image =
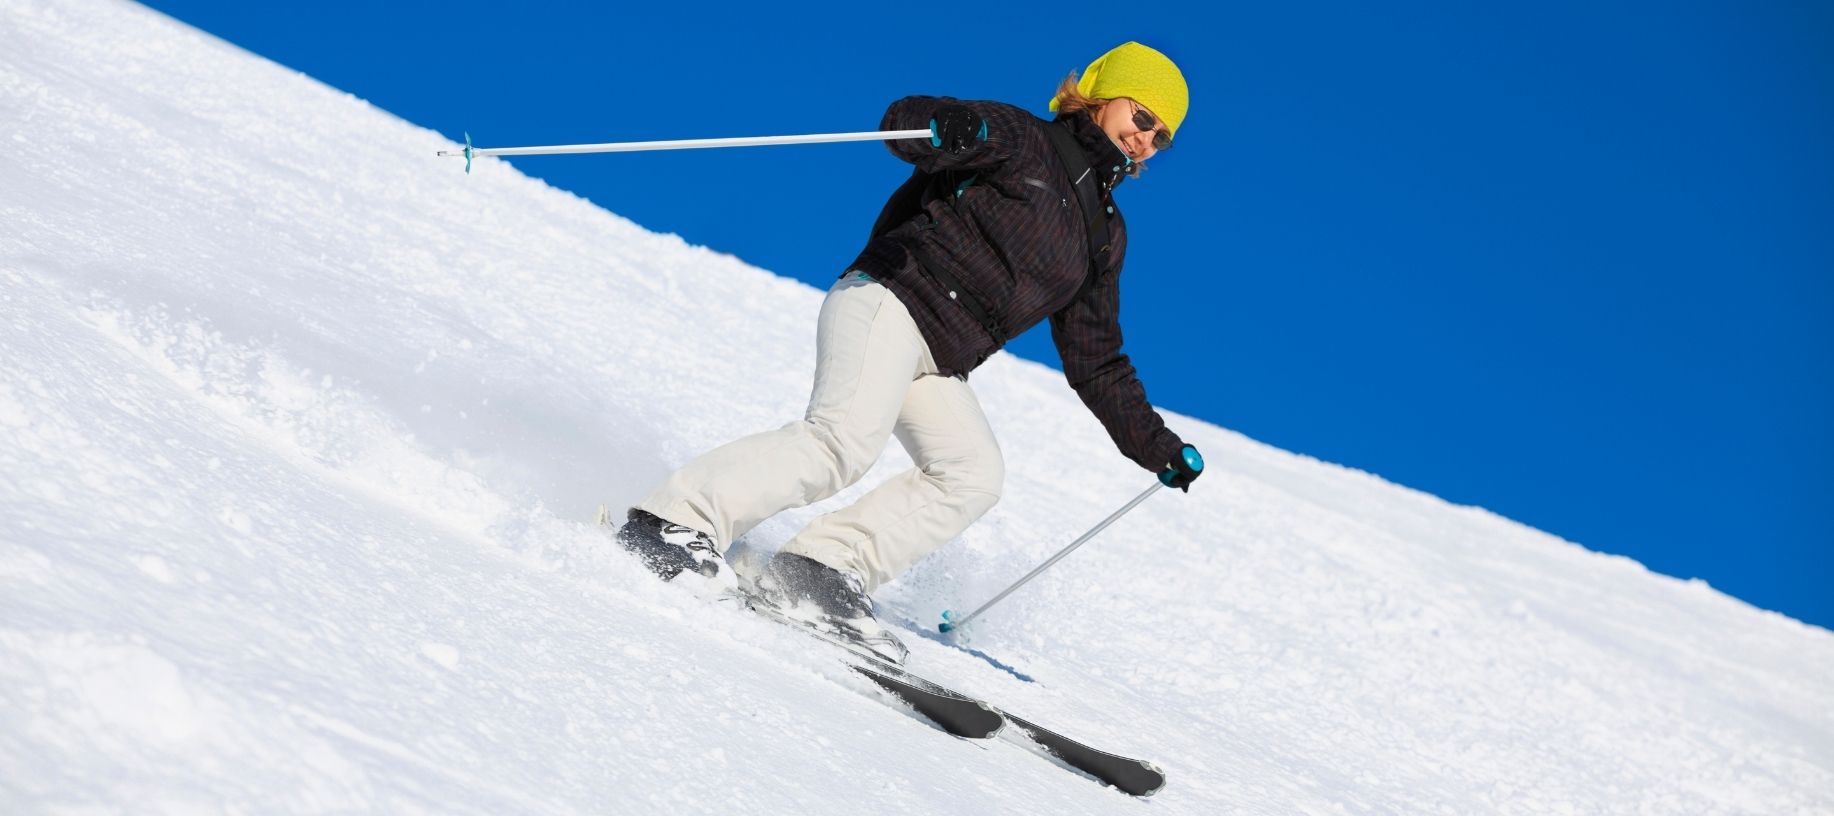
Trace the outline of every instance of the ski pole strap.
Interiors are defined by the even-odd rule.
[[[1095,283],[1101,266],[1099,258],[1111,248],[1108,215],[1113,210],[1102,202],[1101,192],[1085,155],[1067,125],[1054,122],[1044,128],[1059,157],[1084,216],[1087,232],[1089,272],[1083,287],[1084,292]]]

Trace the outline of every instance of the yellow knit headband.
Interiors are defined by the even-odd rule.
[[[1082,73],[1077,84],[1078,90],[1085,96],[1097,99],[1131,98],[1157,116],[1165,125],[1169,133],[1175,134],[1188,112],[1188,88],[1183,75],[1176,65],[1161,52],[1131,40],[1107,52],[1088,65]],[[1051,111],[1057,111],[1057,103],[1054,98],[1049,106]]]

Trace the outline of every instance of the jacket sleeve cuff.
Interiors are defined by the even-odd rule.
[[[1156,475],[1168,469],[1182,454],[1182,450],[1185,444],[1175,433],[1166,430],[1156,436],[1154,443],[1149,449],[1144,459],[1135,461]]]

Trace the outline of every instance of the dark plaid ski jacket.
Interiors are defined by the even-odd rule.
[[[986,121],[987,139],[960,153],[948,154],[919,139],[887,142],[894,155],[916,166],[912,177],[891,196],[873,227],[871,240],[850,268],[865,271],[892,291],[911,312],[943,374],[965,376],[1011,339],[1048,317],[1066,378],[1124,455],[1149,471],[1160,472],[1179,456],[1183,444],[1153,408],[1123,348],[1119,314],[1119,277],[1126,246],[1125,226],[1117,207],[1109,212],[1111,246],[1091,281],[1088,227],[1063,165],[1043,128],[1069,126],[1103,188],[1109,191],[1125,177],[1127,158],[1087,115],[1076,114],[1051,123],[1004,103],[912,95],[890,105],[880,130],[927,129],[933,110],[944,104],[964,104]],[[955,287],[963,288],[991,316],[991,329],[948,293]]]

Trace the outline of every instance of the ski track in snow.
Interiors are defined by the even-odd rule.
[[[0,0],[0,518],[0,812],[857,812],[1252,813],[1834,813],[1834,636],[1506,520],[1174,416],[1173,425],[1208,454],[1213,472],[1188,495],[1163,493],[973,626],[970,643],[1037,682],[912,634],[914,667],[1099,748],[1158,761],[1170,784],[1146,802],[1112,791],[1012,744],[949,738],[792,633],[647,578],[590,523],[597,503],[623,508],[695,452],[801,416],[820,292],[639,226],[487,158],[464,176],[439,135],[137,6],[99,0]],[[975,606],[1147,485],[1050,369],[1002,354],[973,378],[1010,461],[1006,496],[988,518],[879,594],[892,613],[920,622]],[[741,542],[739,558],[761,557],[810,519],[910,464],[895,444],[863,482],[830,501],[780,515]]]

